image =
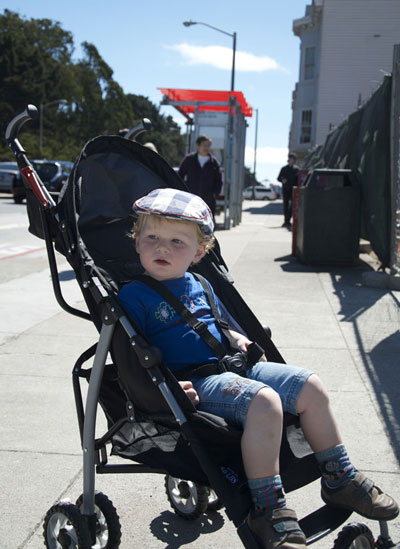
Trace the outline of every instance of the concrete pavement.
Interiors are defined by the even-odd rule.
[[[362,274],[374,269],[373,259],[364,253],[359,266],[350,268],[320,268],[302,265],[291,257],[291,233],[282,228],[281,203],[248,202],[244,204],[242,223],[229,231],[218,231],[217,236],[238,290],[263,324],[271,326],[274,341],[287,362],[303,365],[315,371],[325,380],[345,443],[355,464],[400,501],[400,390],[398,381],[400,365],[400,292],[362,286]],[[36,549],[42,546],[42,520],[48,508],[63,496],[75,500],[82,491],[81,452],[72,391],[71,373],[75,358],[96,340],[96,332],[91,323],[71,316],[60,310],[53,296],[47,268],[0,284],[0,296],[3,312],[0,325],[0,409],[2,416],[0,450],[2,465],[0,472],[0,548]],[[234,529],[223,512],[212,513],[193,523],[180,520],[171,511],[164,491],[163,478],[158,475],[115,475],[96,477],[97,487],[112,499],[120,515],[123,534],[122,548],[193,547],[209,548],[242,547]],[[289,503],[301,517],[320,505],[318,482],[288,496]],[[61,262],[62,284],[70,303],[83,306],[81,296],[68,265]],[[391,534],[394,541],[400,542],[400,518],[391,523]],[[315,544],[316,549],[329,549],[338,532]],[[366,522],[377,536],[377,523],[353,515],[350,520]],[[99,413],[99,432],[104,421]]]

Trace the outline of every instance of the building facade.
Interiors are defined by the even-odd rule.
[[[384,74],[392,72],[393,48],[396,43],[400,43],[400,0],[312,0],[312,4],[307,6],[305,16],[293,21],[293,33],[300,38],[300,55],[299,78],[293,93],[292,106],[292,120],[289,141],[289,149],[297,154],[300,163],[309,149],[324,142],[327,135],[332,128],[338,125],[370,96],[381,83]]]

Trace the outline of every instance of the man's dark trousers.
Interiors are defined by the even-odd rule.
[[[290,222],[292,215],[292,189],[293,189],[292,185],[288,185],[287,183],[282,185],[283,206],[284,212],[284,223],[286,224],[290,224]]]

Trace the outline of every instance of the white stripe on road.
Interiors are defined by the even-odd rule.
[[[62,310],[54,297],[49,269],[47,268],[42,271],[8,281],[0,285],[0,301],[3,313],[0,317],[0,344],[58,313]],[[72,306],[84,299],[75,278],[61,281],[62,292],[66,301]],[[58,266],[60,272],[70,269],[68,263]]]
[[[1,225],[0,226],[0,230],[6,229],[5,230],[20,228],[26,228],[28,227],[28,223],[24,224],[17,224],[13,223],[15,224]]]

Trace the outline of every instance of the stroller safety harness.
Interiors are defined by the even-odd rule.
[[[186,190],[185,184],[160,155],[134,141],[135,132],[142,132],[148,121],[133,131],[130,140],[117,136],[98,136],[85,144],[59,196],[52,196],[40,181],[18,139],[18,134],[25,123],[39,115],[36,106],[28,105],[7,127],[6,140],[17,160],[26,188],[29,231],[46,242],[54,292],[61,307],[71,314],[93,322],[98,332],[98,341],[80,355],[71,369],[83,458],[83,490],[75,502],[57,501],[47,512],[44,522],[44,541],[48,548],[118,548],[121,542],[121,529],[116,509],[106,495],[95,490],[96,474],[154,473],[164,475],[167,497],[175,512],[186,519],[193,520],[212,509],[225,508],[226,517],[233,522],[244,548],[257,548],[258,544],[245,521],[251,502],[240,451],[241,431],[218,417],[197,410],[164,363],[160,351],[151,345],[125,312],[117,297],[121,286],[144,274],[130,234],[133,226],[131,204],[152,190],[165,187]],[[222,311],[223,321],[237,323],[273,362],[284,362],[280,353],[258,320],[234,287],[217,242],[215,248],[192,269],[209,281],[227,314]],[[280,469],[285,492],[295,490],[321,477],[317,463],[305,444],[295,416],[286,415],[280,457]],[[351,512],[323,505],[299,521],[310,545],[344,524]],[[59,281],[55,250],[65,256],[74,272],[88,311],[73,308],[64,300]],[[335,548],[358,547],[357,542],[370,543],[371,535],[366,525],[346,526],[338,536]],[[107,431],[97,439],[95,434],[96,416],[99,405],[107,418]],[[377,548],[393,547],[386,522],[382,522]],[[226,353],[225,346],[219,344],[216,356],[221,360]],[[81,383],[89,383],[84,406]],[[198,333],[204,335],[202,324],[197,322]],[[125,458],[115,462],[114,456]]]

